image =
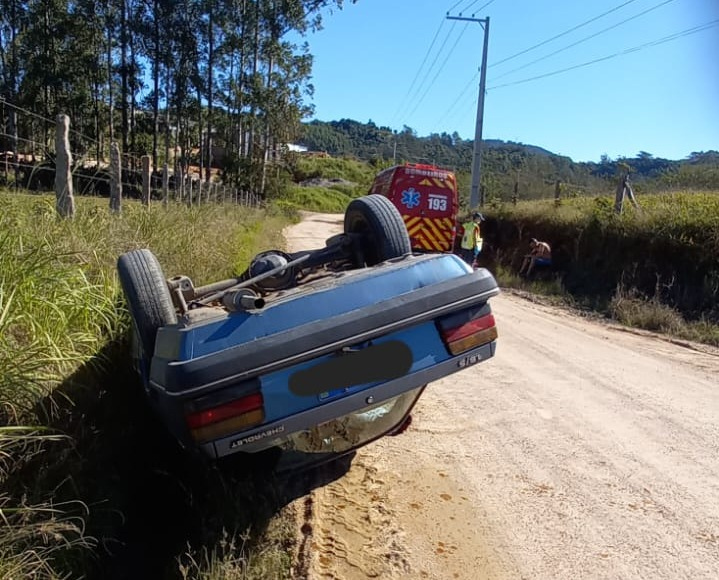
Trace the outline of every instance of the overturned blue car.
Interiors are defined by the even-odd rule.
[[[133,250],[118,259],[118,273],[134,326],[134,359],[150,404],[180,445],[213,458],[262,452],[276,454],[278,470],[290,469],[339,457],[383,436],[400,431],[427,384],[493,357],[498,333],[488,299],[500,292],[494,279],[486,269],[475,270],[451,253],[413,255],[404,222],[395,207],[383,196],[371,195],[351,201],[344,215],[344,232],[327,240],[326,247],[291,253],[275,250],[257,255],[242,276],[198,287],[186,276],[166,278],[156,257],[148,250]]]

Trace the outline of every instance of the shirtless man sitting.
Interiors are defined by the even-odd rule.
[[[532,238],[530,242],[530,250],[529,254],[525,255],[523,263],[519,272],[520,277],[526,269],[526,275],[529,277],[535,265],[544,265],[548,266],[552,264],[551,257],[551,248],[548,243],[539,241],[534,238]]]

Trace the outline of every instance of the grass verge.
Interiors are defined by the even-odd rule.
[[[550,200],[491,205],[486,209],[487,223],[482,227],[488,252],[484,258],[498,271],[501,285],[554,296],[573,305],[595,310],[626,325],[643,328],[714,345],[718,344],[719,322],[719,192],[682,191],[640,197],[640,208],[627,207],[620,216],[614,212],[612,196],[568,199],[556,205]],[[552,247],[555,273],[541,282],[528,282],[513,275],[519,268],[531,237],[549,242]]]
[[[509,268],[499,265],[493,271],[500,287],[542,297],[548,304],[591,312],[617,322],[628,327],[646,330],[664,334],[674,337],[719,347],[719,325],[709,320],[686,320],[681,313],[665,304],[655,297],[648,298],[643,296],[635,289],[628,290],[622,286],[618,287],[609,301],[595,297],[591,299],[575,296],[566,290],[559,275],[552,276],[542,280],[528,280],[519,276]]]
[[[105,199],[77,198],[78,212],[74,220],[58,220],[53,197],[0,192],[0,380],[0,529],[0,578],[183,578],[182,558],[196,555],[195,578],[249,578],[257,565],[270,572],[265,577],[287,577],[285,538],[275,544],[263,540],[288,501],[288,489],[241,467],[211,465],[188,455],[169,439],[148,409],[129,362],[128,321],[115,272],[116,258],[125,251],[146,246],[156,254],[167,276],[183,273],[201,285],[242,271],[256,252],[282,246],[282,230],[290,218],[280,211],[213,205],[191,208],[179,205],[145,207],[126,201],[121,215],[110,215]],[[223,569],[211,562],[223,560]],[[226,538],[247,538],[240,543]]]

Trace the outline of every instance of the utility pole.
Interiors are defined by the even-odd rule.
[[[460,12],[460,16],[451,16],[447,13],[447,19],[474,22],[478,23],[483,27],[484,35],[482,62],[480,72],[480,80],[473,153],[473,158],[470,199],[470,209],[476,208],[480,202],[481,153],[482,147],[482,134],[486,85],[487,54],[488,46],[489,24],[489,17],[482,19],[470,18],[466,17],[462,17]]]

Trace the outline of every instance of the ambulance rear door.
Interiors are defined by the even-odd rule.
[[[405,221],[413,250],[421,252],[451,252],[454,244],[458,206],[456,180],[453,172],[430,166],[407,165],[396,168],[388,196],[397,208]]]

